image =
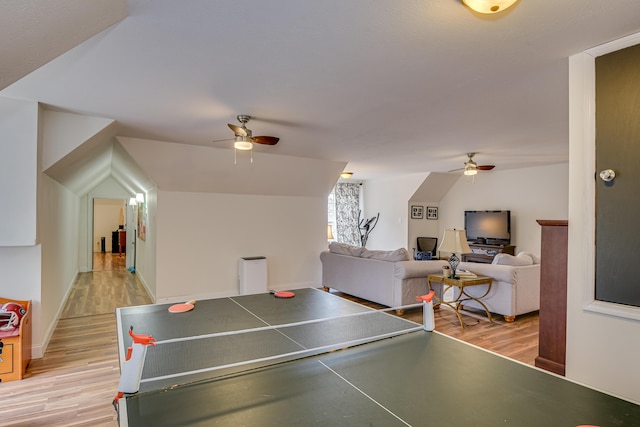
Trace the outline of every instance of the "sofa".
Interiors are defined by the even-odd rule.
[[[487,264],[464,262],[459,263],[458,269],[466,270],[481,276],[487,276],[493,279],[490,291],[482,300],[491,313],[502,315],[507,322],[513,322],[517,316],[539,310],[540,304],[540,264],[539,257],[526,252],[521,252],[516,256],[505,254],[497,254],[492,264]],[[467,294],[477,297],[482,296],[486,291],[488,284],[464,288]],[[484,309],[476,302],[467,300],[464,304],[464,308]],[[459,288],[454,288],[454,297],[458,296]]]
[[[417,303],[416,296],[428,293],[427,275],[432,274],[441,274],[443,266],[447,265],[446,261],[437,260],[429,261],[418,261],[410,260],[409,252],[403,248],[392,251],[379,251],[333,242],[327,251],[323,251],[320,256],[322,264],[322,283],[326,291],[330,288],[361,298],[393,308]],[[442,297],[442,284],[435,284],[434,290],[438,296]]]
[[[330,288],[367,300],[391,307],[398,307],[416,303],[415,297],[428,292],[427,276],[431,274],[442,274],[442,267],[449,264],[445,260],[411,261],[407,250],[403,248],[392,251],[376,251],[354,246],[332,242],[327,251],[323,251],[320,256],[322,264],[322,283],[326,291]],[[539,310],[540,298],[540,266],[538,257],[529,253],[522,252],[515,256],[499,253],[494,259],[493,264],[486,264],[462,262],[457,268],[493,278],[490,292],[482,300],[491,312],[504,316],[506,321],[513,322],[516,316]],[[468,294],[478,297],[486,293],[487,285],[479,285],[464,289]],[[437,296],[442,297],[443,285],[434,281],[433,286]],[[463,307],[483,310],[481,306],[473,301],[466,301]],[[460,290],[454,287],[454,299]]]

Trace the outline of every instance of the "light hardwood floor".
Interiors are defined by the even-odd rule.
[[[79,275],[43,358],[31,361],[24,380],[0,383],[0,426],[117,426],[117,416],[111,403],[117,391],[119,375],[115,318],[113,312],[117,306],[145,304],[150,301],[136,275],[125,269],[122,259],[111,259],[104,254],[103,259],[95,261],[96,271]],[[498,321],[492,324],[479,317],[464,316],[466,327],[461,329],[454,312],[440,308],[436,313],[436,330],[531,365],[537,353],[538,332],[538,315],[534,314],[520,317],[510,324]],[[423,320],[419,309],[406,311],[405,317],[418,322]],[[374,308],[381,308],[376,304],[340,293],[333,292],[338,295]]]
[[[495,322],[489,323],[484,313],[472,311],[461,311],[465,325],[463,330],[453,310],[443,307],[435,310],[436,331],[488,350],[533,366],[538,352],[539,316],[537,312],[517,317],[515,322],[509,323],[505,322],[501,316],[493,316]],[[384,306],[344,294],[332,290],[331,292],[340,296],[376,309],[384,308]],[[422,309],[407,309],[403,317],[422,324]]]

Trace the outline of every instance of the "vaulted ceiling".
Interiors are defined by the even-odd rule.
[[[443,172],[463,166],[467,152],[476,152],[477,164],[494,164],[498,170],[567,162],[568,158],[568,57],[583,50],[640,31],[640,3],[636,0],[521,0],[504,13],[487,16],[472,12],[456,0],[326,0],[322,1],[198,0],[178,2],[169,0],[85,1],[62,0],[46,2],[11,2],[0,4],[0,95],[37,100],[58,111],[116,120],[120,141],[143,141],[147,150],[167,150],[166,143],[184,144],[190,151],[211,148],[205,156],[189,155],[189,162],[208,161],[217,156],[232,165],[231,141],[213,142],[234,136],[226,123],[236,123],[236,114],[249,114],[254,135],[272,135],[281,138],[277,146],[257,148],[256,155],[278,155],[347,164],[355,178],[366,179],[405,173]]]

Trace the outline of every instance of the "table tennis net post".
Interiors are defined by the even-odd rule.
[[[425,329],[424,326],[393,315],[389,311],[422,307],[426,310],[427,304],[415,304],[381,310],[375,310],[285,324],[163,340],[159,340],[146,352],[141,373],[139,393],[168,389],[197,382],[218,379],[281,363],[334,351]]]

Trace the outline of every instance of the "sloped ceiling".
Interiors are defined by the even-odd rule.
[[[430,173],[424,181],[411,197],[410,202],[419,202],[440,201],[448,192],[453,185],[460,179],[463,179],[458,174],[446,173]]]
[[[253,134],[280,136],[280,144],[255,153],[254,169],[273,163],[256,181],[268,189],[280,185],[283,175],[272,170],[287,170],[289,179],[304,181],[301,168],[292,167],[290,158],[343,163],[360,180],[410,173],[446,172],[462,166],[468,152],[475,152],[478,164],[493,164],[500,170],[566,162],[568,158],[568,57],[586,49],[640,31],[640,0],[539,0],[522,0],[504,13],[488,16],[473,13],[457,0],[351,1],[249,0],[193,0],[186,3],[167,0],[128,0],[128,17],[6,87],[1,95],[35,100],[68,112],[112,119],[119,124],[117,137],[122,141],[145,141],[150,151],[181,151],[169,144],[211,148],[207,151],[185,148],[175,158],[183,159],[183,165],[156,158],[159,163],[144,165],[156,176],[162,164],[167,174],[179,168],[201,171],[233,164],[230,142],[211,142],[233,137],[226,123],[235,123],[236,114],[251,114]],[[36,42],[22,39],[19,27],[1,25],[0,40],[12,39],[12,53],[29,51]],[[208,178],[235,185],[234,175],[213,171],[191,178],[201,187]],[[111,2],[104,0],[93,10],[86,9],[82,19],[92,23]],[[57,31],[70,32],[56,27],[38,35],[43,40]],[[30,61],[19,56],[13,61],[26,63],[22,70],[33,68]],[[6,2],[0,5],[0,15],[6,18]],[[49,17],[41,16],[35,21],[47,24]]]
[[[19,1],[4,1],[0,7],[0,59],[0,89],[4,88],[79,44],[124,18],[127,14],[127,0],[77,0]]]
[[[236,160],[232,150],[198,146],[186,147],[182,144],[120,137],[117,139],[131,156],[160,188],[167,191],[182,191],[266,195],[309,196],[313,197],[326,196],[346,164],[342,163],[256,152],[252,153],[238,151]]]

